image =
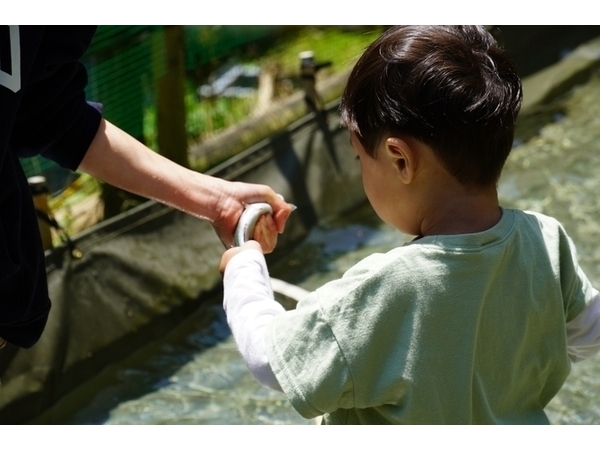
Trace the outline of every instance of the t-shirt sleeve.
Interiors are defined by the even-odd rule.
[[[265,336],[266,348],[271,366],[284,392],[295,409],[305,418],[310,418],[342,408],[351,408],[355,406],[352,374],[342,351],[321,307],[319,296],[328,291],[322,287],[299,302],[296,309],[277,316],[270,325]]]
[[[593,288],[591,283],[582,269],[578,262],[576,246],[572,240],[561,226],[559,230],[560,275],[560,282],[562,290],[566,322],[570,322],[582,312],[593,297]]]
[[[19,158],[40,154],[71,170],[76,170],[82,160],[98,129],[101,118],[101,109],[98,104],[87,103],[85,89],[88,80],[86,68],[80,61],[91,41],[95,27],[63,26],[50,26],[45,29],[43,39],[33,66],[23,69],[28,71],[25,84],[22,89],[18,116],[11,133],[11,146],[18,152]]]

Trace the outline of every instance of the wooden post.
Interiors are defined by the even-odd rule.
[[[162,41],[154,49],[162,47],[164,51],[156,61],[155,68],[157,99],[156,105],[157,111],[157,139],[160,153],[166,157],[185,167],[189,167],[188,150],[186,133],[185,84],[184,33],[184,26],[164,26]]]

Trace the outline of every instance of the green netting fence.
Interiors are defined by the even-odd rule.
[[[154,78],[153,69],[165,56],[161,41],[163,26],[100,26],[83,60],[89,75],[89,83],[86,93],[89,99],[103,104],[105,117],[138,139],[144,141],[144,112],[152,107],[154,94],[153,90]],[[185,58],[186,70],[192,73],[199,68],[223,58],[241,48],[266,37],[277,31],[277,27],[269,26],[185,26]],[[46,174],[51,190],[55,193],[73,178],[53,162],[42,157],[34,157],[21,160],[27,176]]]

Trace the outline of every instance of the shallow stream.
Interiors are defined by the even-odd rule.
[[[99,424],[313,424],[297,414],[282,394],[261,387],[252,377],[238,355],[227,326],[219,298],[210,300],[184,323],[170,334],[107,369],[64,400],[40,419],[44,423]],[[525,142],[518,141],[508,162],[500,184],[502,206],[534,210],[555,216],[563,223],[577,245],[582,266],[595,286],[600,286],[600,209],[598,199],[600,187],[600,77],[596,76],[585,85],[575,89],[558,104],[553,122],[540,127],[535,136]],[[385,251],[409,239],[378,220],[369,206],[365,205],[346,217],[315,227],[306,240],[285,258],[271,267],[271,275],[310,290],[340,275],[364,256],[376,251]],[[551,422],[557,424],[600,424],[600,354],[591,359],[575,365],[564,387],[546,409]]]

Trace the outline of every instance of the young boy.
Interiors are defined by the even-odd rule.
[[[496,187],[504,163],[511,149],[515,122],[522,100],[521,83],[512,62],[482,26],[392,27],[367,49],[350,74],[341,104],[341,114],[360,162],[365,192],[379,218],[416,238],[384,254],[372,254],[342,276],[311,293],[287,313],[274,300],[261,247],[254,240],[226,252],[221,260],[225,291],[224,305],[235,340],[251,371],[261,383],[284,392],[297,411],[306,418],[322,415],[326,424],[548,424],[544,408],[559,390],[570,371],[570,363],[591,356],[600,349],[600,296],[577,265],[574,245],[557,220],[535,213],[500,208]]]

